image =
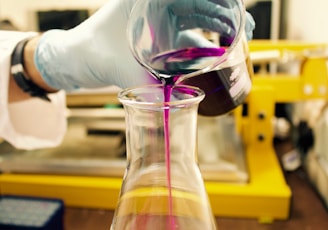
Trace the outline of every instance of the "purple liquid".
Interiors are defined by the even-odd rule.
[[[190,73],[196,70],[192,67],[196,64],[200,64],[203,62],[207,62],[211,59],[216,58],[222,56],[225,52],[225,48],[188,48],[179,50],[162,54],[154,58],[151,63],[151,67],[161,76],[167,76],[165,77],[160,77],[160,80],[165,84],[164,91],[164,103],[169,104],[171,96],[172,87],[181,75],[184,74]],[[171,184],[171,173],[170,156],[169,119],[169,107],[165,107],[164,112],[164,126],[165,148],[166,165],[167,179],[167,185],[169,193],[169,208],[168,223],[170,223],[171,229],[175,229],[175,219],[173,215],[172,189]]]
[[[238,106],[243,103],[251,89],[251,82],[248,72],[249,74],[250,65],[247,65],[247,61],[232,66],[202,74],[196,77],[192,77],[185,80],[181,83],[188,85],[196,86],[201,89],[205,91],[205,96],[204,100],[200,103],[198,113],[202,115],[209,116],[215,116],[224,114],[232,110]]]
[[[164,94],[164,105],[163,118],[164,128],[165,154],[166,176],[168,195],[167,199],[168,203],[168,212],[166,216],[154,215],[138,215],[137,219],[136,219],[131,222],[139,223],[143,222],[150,226],[156,226],[162,229],[174,230],[175,229],[186,229],[191,230],[208,229],[212,229],[213,227],[211,222],[203,221],[197,218],[188,217],[180,216],[176,216],[175,212],[173,211],[182,207],[186,208],[186,210],[197,210],[200,208],[199,203],[194,206],[197,202],[191,200],[187,201],[178,200],[183,202],[181,203],[174,203],[178,201],[176,197],[173,196],[173,189],[171,182],[171,165],[170,142],[170,102],[171,94],[172,96],[173,85],[168,84],[164,86],[163,90]],[[188,88],[181,88],[181,93],[193,95],[195,94],[195,90]],[[178,199],[182,199],[180,196]],[[136,226],[140,226],[138,223]],[[198,217],[202,215],[201,213]],[[165,226],[164,228],[163,223]]]
[[[177,80],[177,78],[183,74],[187,74],[199,70],[199,66],[207,66],[209,62],[214,63],[218,61],[218,57],[221,57],[226,51],[226,47],[222,47],[218,48],[188,48],[162,53],[153,58],[150,63],[151,68],[157,72],[161,78],[171,78],[169,79],[165,79],[171,83],[173,79]]]
[[[249,73],[252,73],[252,67],[249,59],[247,59],[228,67],[223,68],[211,71],[194,77],[188,78],[178,84],[183,84],[195,86],[201,89],[205,92],[205,97],[199,106],[199,114],[207,116],[215,116],[224,114],[232,110],[238,106],[244,101],[250,90],[251,84]],[[219,57],[223,55],[226,51],[226,47],[222,47],[218,48],[188,48],[161,54],[155,57],[151,62],[151,66],[159,75],[159,79],[166,85],[174,85],[181,75],[197,71],[195,68],[209,62],[213,63],[217,62]]]
[[[168,222],[173,230],[175,227],[175,220],[173,214],[172,190],[171,181],[171,176],[170,155],[170,151],[169,124],[169,107],[165,105],[164,112],[164,129],[165,149],[166,166],[167,180],[167,184],[169,195],[168,193],[169,199],[169,209]],[[164,88],[164,103],[167,104],[171,101],[170,100],[172,90],[172,86],[167,84]]]

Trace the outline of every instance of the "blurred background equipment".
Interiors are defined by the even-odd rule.
[[[63,218],[64,214],[64,204],[61,200],[55,199],[48,199],[31,197],[11,196],[5,196],[0,196],[0,229],[5,230],[21,230],[25,229],[44,230],[64,230],[64,222]]]

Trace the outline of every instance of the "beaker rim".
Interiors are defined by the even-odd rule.
[[[205,95],[204,91],[202,89],[193,86],[180,84],[171,86],[172,92],[173,97],[174,95],[174,100],[164,101],[164,90],[165,86],[162,84],[149,84],[147,85],[139,86],[128,88],[121,90],[118,94],[118,98],[120,102],[124,105],[136,105],[140,106],[163,107],[177,107],[184,106],[192,104],[199,103],[204,99]]]

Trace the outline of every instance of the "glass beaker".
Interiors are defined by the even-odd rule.
[[[216,223],[211,209],[201,173],[197,163],[197,139],[197,111],[199,103],[204,97],[203,91],[195,87],[182,85],[169,87],[161,85],[149,85],[125,90],[118,95],[124,107],[126,116],[127,166],[123,180],[120,196],[111,227],[111,230],[139,230],[172,230],[176,229],[183,230],[212,230],[216,229]]]
[[[157,79],[167,84],[177,84],[192,85],[202,89],[206,95],[199,107],[199,114],[207,116],[215,116],[229,112],[243,102],[251,89],[251,77],[253,70],[250,59],[245,30],[246,18],[246,10],[243,0],[221,0],[217,1],[197,0],[137,0],[131,12],[127,27],[127,35],[131,51],[137,61]]]

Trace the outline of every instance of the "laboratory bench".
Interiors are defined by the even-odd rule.
[[[306,172],[302,167],[294,171],[284,173],[285,178],[292,191],[292,199],[289,218],[285,220],[275,220],[269,223],[261,222],[257,219],[247,218],[229,218],[221,216],[216,217],[217,222],[220,230],[285,230],[324,230],[328,229],[328,211],[314,188],[308,178]],[[110,224],[113,216],[113,211],[108,210],[76,208],[69,207],[65,209],[64,219],[65,225],[65,230],[88,230],[93,229],[102,230],[109,229]],[[290,150],[292,146],[289,141],[277,141],[275,147],[278,157]]]

